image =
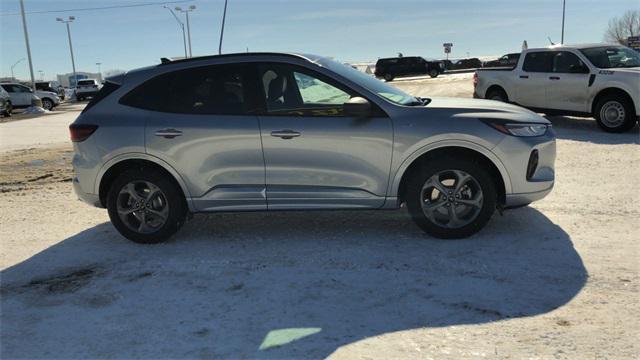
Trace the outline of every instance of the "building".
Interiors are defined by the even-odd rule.
[[[68,88],[75,87],[75,82],[73,78],[73,73],[66,74],[58,74],[57,77],[58,82],[64,87]],[[77,80],[90,79],[95,79],[102,82],[102,78],[101,74],[97,73],[93,73],[77,71],[76,74]]]

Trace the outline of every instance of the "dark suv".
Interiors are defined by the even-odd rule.
[[[383,78],[387,81],[390,81],[397,77],[407,76],[426,75],[427,74],[433,78],[444,72],[444,64],[440,62],[428,61],[421,57],[412,56],[410,57],[400,57],[379,59],[376,64],[375,75],[379,78]]]

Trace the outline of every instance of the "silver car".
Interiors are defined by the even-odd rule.
[[[99,207],[106,207],[113,224],[125,237],[140,243],[156,243],[171,237],[183,224],[189,213],[271,210],[396,209],[405,204],[416,223],[427,233],[438,238],[465,238],[482,229],[496,210],[523,206],[547,196],[554,184],[555,136],[549,121],[532,112],[513,105],[486,100],[451,98],[416,98],[343,64],[319,56],[269,53],[246,53],[168,61],[111,78],[70,127],[75,150],[73,186],[80,199]]]

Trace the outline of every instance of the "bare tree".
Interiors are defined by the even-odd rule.
[[[605,33],[605,40],[609,42],[616,42],[627,46],[627,38],[631,36],[636,36],[640,35],[640,11],[636,10],[628,10],[621,18],[615,17],[609,21],[608,28]]]

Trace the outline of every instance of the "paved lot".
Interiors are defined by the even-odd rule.
[[[495,216],[482,233],[463,241],[439,241],[427,237],[413,225],[404,211],[370,212],[300,212],[198,215],[171,242],[155,246],[139,246],[122,239],[111,226],[104,210],[91,208],[75,200],[64,177],[66,162],[60,163],[60,181],[27,181],[38,173],[38,165],[49,172],[70,147],[58,144],[74,114],[68,113],[45,124],[40,118],[26,127],[16,123],[0,124],[0,167],[14,173],[10,182],[0,170],[0,251],[2,324],[0,333],[3,358],[169,358],[186,357],[271,358],[481,358],[638,358],[640,332],[638,238],[640,155],[638,128],[627,134],[607,134],[599,131],[592,120],[563,117],[552,118],[558,135],[557,186],[549,197],[531,206]],[[470,93],[470,79],[463,76],[456,80],[435,79],[391,82],[418,95]],[[26,134],[34,134],[31,140],[21,139]],[[29,152],[23,147],[39,147]]]

